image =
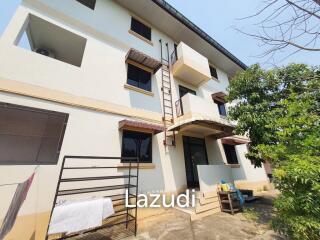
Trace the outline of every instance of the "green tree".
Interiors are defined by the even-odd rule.
[[[260,166],[263,161],[267,160],[271,162],[274,168],[275,186],[281,193],[275,202],[276,214],[272,222],[273,228],[291,239],[320,239],[320,69],[315,67],[312,68],[301,64],[291,64],[291,65],[266,71],[255,65],[243,72],[238,74],[231,82],[229,89],[229,100],[237,102],[230,110],[230,118],[237,121],[236,134],[247,134],[251,140],[251,144],[249,148],[248,158],[255,161],[256,165]]]

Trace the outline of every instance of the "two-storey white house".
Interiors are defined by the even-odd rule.
[[[59,177],[62,160],[65,155],[140,157],[139,192],[161,191],[166,194],[183,192],[188,188],[196,188],[203,193],[215,191],[215,186],[222,179],[235,182],[238,187],[258,191],[268,186],[268,180],[264,168],[255,168],[246,157],[248,138],[232,135],[234,124],[227,120],[227,104],[224,99],[230,79],[238,72],[247,68],[244,64],[170,5],[163,0],[141,0],[137,1],[119,0],[23,0],[0,40],[0,219],[4,218],[15,190],[15,184],[28,178],[37,166],[36,173],[27,197],[19,213],[15,226],[7,239],[44,239]],[[129,164],[123,161],[116,163],[120,170]]]

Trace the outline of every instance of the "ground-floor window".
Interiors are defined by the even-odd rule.
[[[227,160],[227,163],[230,164],[239,164],[236,152],[235,145],[223,144],[224,149]]]
[[[58,160],[68,118],[68,114],[40,109],[5,103],[0,102],[0,164],[5,165],[29,165],[52,164],[56,164]]]
[[[150,133],[139,132],[126,130],[123,130],[122,143],[122,152],[121,156],[124,157],[139,157],[140,161],[140,162],[147,163],[152,163],[152,134]],[[122,161],[125,162],[125,160]]]

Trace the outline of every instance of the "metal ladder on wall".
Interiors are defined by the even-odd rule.
[[[162,86],[161,86],[163,105],[163,118],[162,118],[164,126],[164,140],[163,142],[165,146],[175,146],[175,132],[170,133],[167,131],[168,125],[174,124],[173,105],[172,95],[171,82],[170,65],[169,50],[168,43],[165,44],[166,51],[166,55],[167,59],[163,57],[163,44],[161,39],[158,41],[160,42],[161,52],[161,61],[162,65],[161,69],[162,71]]]

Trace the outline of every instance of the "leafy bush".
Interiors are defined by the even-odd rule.
[[[265,160],[270,161],[274,168],[274,181],[276,188],[282,192],[275,202],[276,214],[272,222],[273,228],[291,239],[305,239],[309,240],[320,239],[320,72],[319,68],[313,68],[300,64],[292,64],[286,67],[264,71],[258,65],[254,65],[246,71],[237,75],[231,83],[229,89],[230,93],[229,100],[237,100],[237,104],[231,108],[230,117],[239,122],[235,132],[239,134],[248,134],[252,141],[249,150],[248,158],[255,161],[258,167]]]

